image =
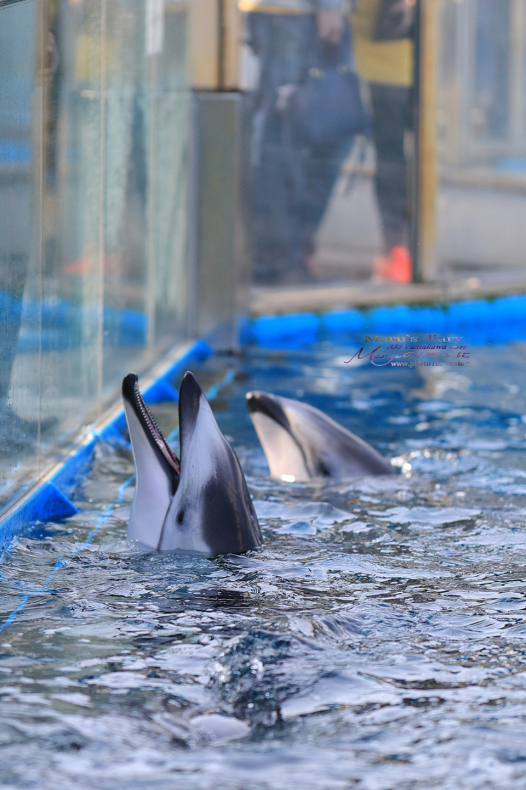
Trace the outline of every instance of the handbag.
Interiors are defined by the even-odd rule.
[[[411,2],[411,0],[381,0],[378,8],[373,35],[373,41],[394,41],[412,37],[414,33],[414,29],[416,2]]]
[[[368,118],[361,99],[359,79],[352,66],[352,56],[349,26],[346,24],[340,45],[334,46],[321,41],[313,23],[312,45],[309,49],[306,72],[289,99],[285,112],[292,144],[316,147],[322,146],[335,147],[351,140],[356,134],[368,132],[369,126]]]

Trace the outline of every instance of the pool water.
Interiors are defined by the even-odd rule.
[[[524,344],[474,349],[466,369],[374,367],[366,360],[355,366],[344,365],[350,349],[321,343],[308,348],[275,352],[253,349],[240,358],[215,356],[193,370],[204,387],[217,393],[212,403],[218,422],[240,456],[266,539],[263,548],[245,555],[215,558],[139,552],[126,542],[126,524],[133,492],[133,462],[128,446],[99,445],[91,474],[76,489],[77,515],[60,525],[48,524],[18,540],[1,564],[1,623],[11,618],[0,633],[0,782],[3,787],[67,790],[134,788],[339,789],[526,788],[526,368]],[[259,389],[306,400],[349,427],[404,469],[399,475],[327,484],[288,484],[272,481],[244,404],[245,391]],[[152,409],[167,435],[177,426],[177,406],[165,402]]]

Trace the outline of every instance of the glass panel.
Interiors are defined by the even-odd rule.
[[[189,96],[186,84],[185,55],[186,14],[184,6],[166,3],[162,23],[156,28],[151,14],[156,10],[140,0],[125,5],[114,1],[108,3],[108,39],[114,55],[108,63],[105,135],[105,274],[104,297],[104,385],[111,392],[130,368],[144,369],[183,334],[185,323],[186,228]]]
[[[104,48],[101,21],[101,0],[81,1],[45,5],[46,15],[43,21],[42,39],[47,45],[47,61],[43,88],[42,131],[43,189],[41,211],[43,242],[42,281],[34,284],[42,290],[41,381],[42,417],[53,423],[53,429],[42,436],[43,451],[47,454],[56,448],[58,440],[65,442],[77,431],[80,419],[92,419],[96,414],[95,402],[99,391],[100,340],[99,311],[101,292],[101,187],[103,175],[100,141],[101,121],[101,88]]]
[[[28,3],[10,6],[1,10],[0,37],[0,339],[0,504],[8,501],[14,493],[13,474],[18,471],[20,485],[38,471],[37,461],[29,465],[25,459],[37,448],[39,403],[38,360],[40,309],[40,288],[23,303],[24,291],[39,274],[38,237],[35,226],[35,182],[38,177],[38,134],[35,128],[35,79],[36,3]],[[23,365],[14,364],[18,348],[18,358],[25,360]],[[24,319],[21,327],[23,307]]]
[[[104,203],[105,214],[104,229],[104,383],[111,391],[138,353],[144,350],[148,334],[147,320],[148,288],[147,255],[148,247],[146,199],[150,175],[147,146],[148,104],[148,64],[145,51],[145,3],[137,0],[125,4],[111,0],[107,4],[107,41],[105,115],[103,143],[105,166]]]
[[[253,92],[252,132],[253,192],[252,250],[255,282],[263,285],[290,284],[334,280],[408,281],[411,277],[409,176],[413,146],[412,140],[414,1],[355,0],[349,16],[346,4],[330,2],[290,2],[268,3],[239,0],[239,6],[245,13],[244,82]]]
[[[150,335],[161,348],[173,343],[174,333],[180,337],[185,334],[187,285],[186,278],[187,252],[190,103],[190,96],[187,85],[186,55],[187,15],[183,3],[167,2],[165,6],[164,45],[154,72],[156,83],[152,86],[157,102],[151,124],[152,174],[150,196],[150,236],[155,242],[151,249],[152,262],[154,269],[154,327],[150,327]]]
[[[474,101],[471,111],[473,134],[480,139],[505,139],[509,131],[509,58],[510,32],[510,0],[478,0],[476,11],[476,23]]]
[[[86,424],[92,422],[118,395],[121,376],[132,369],[142,371],[184,335],[185,303],[187,172],[189,129],[189,93],[186,82],[186,7],[156,0],[43,0],[0,7],[0,436],[0,508],[56,456]]]
[[[525,112],[526,76],[526,0],[441,0],[441,32],[439,131],[439,159],[441,178],[439,201],[439,278],[446,282],[478,290],[513,288],[525,279],[526,267],[523,251],[526,243],[526,135]]]

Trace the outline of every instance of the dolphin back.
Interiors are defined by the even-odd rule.
[[[370,475],[392,474],[394,470],[391,464],[387,461],[370,445],[353,433],[337,423],[321,411],[309,405],[290,400],[286,411],[293,432],[304,451],[310,477],[327,477],[338,479],[360,477]]]
[[[302,402],[267,393],[255,392],[247,395],[248,409],[269,464],[271,476],[279,479],[303,481],[319,478],[344,479],[371,475],[392,474],[395,469],[373,447],[317,409]]]

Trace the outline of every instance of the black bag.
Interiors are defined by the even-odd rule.
[[[414,29],[416,2],[411,2],[411,0],[381,0],[377,12],[373,37],[373,41],[391,41],[411,38],[414,34]]]
[[[368,132],[369,126],[368,118],[361,100],[359,78],[352,68],[350,34],[347,24],[340,45],[334,46],[321,41],[313,24],[313,39],[308,60],[310,64],[303,79],[292,94],[285,109],[291,140],[294,144],[313,146],[337,146],[351,140],[354,135]]]

